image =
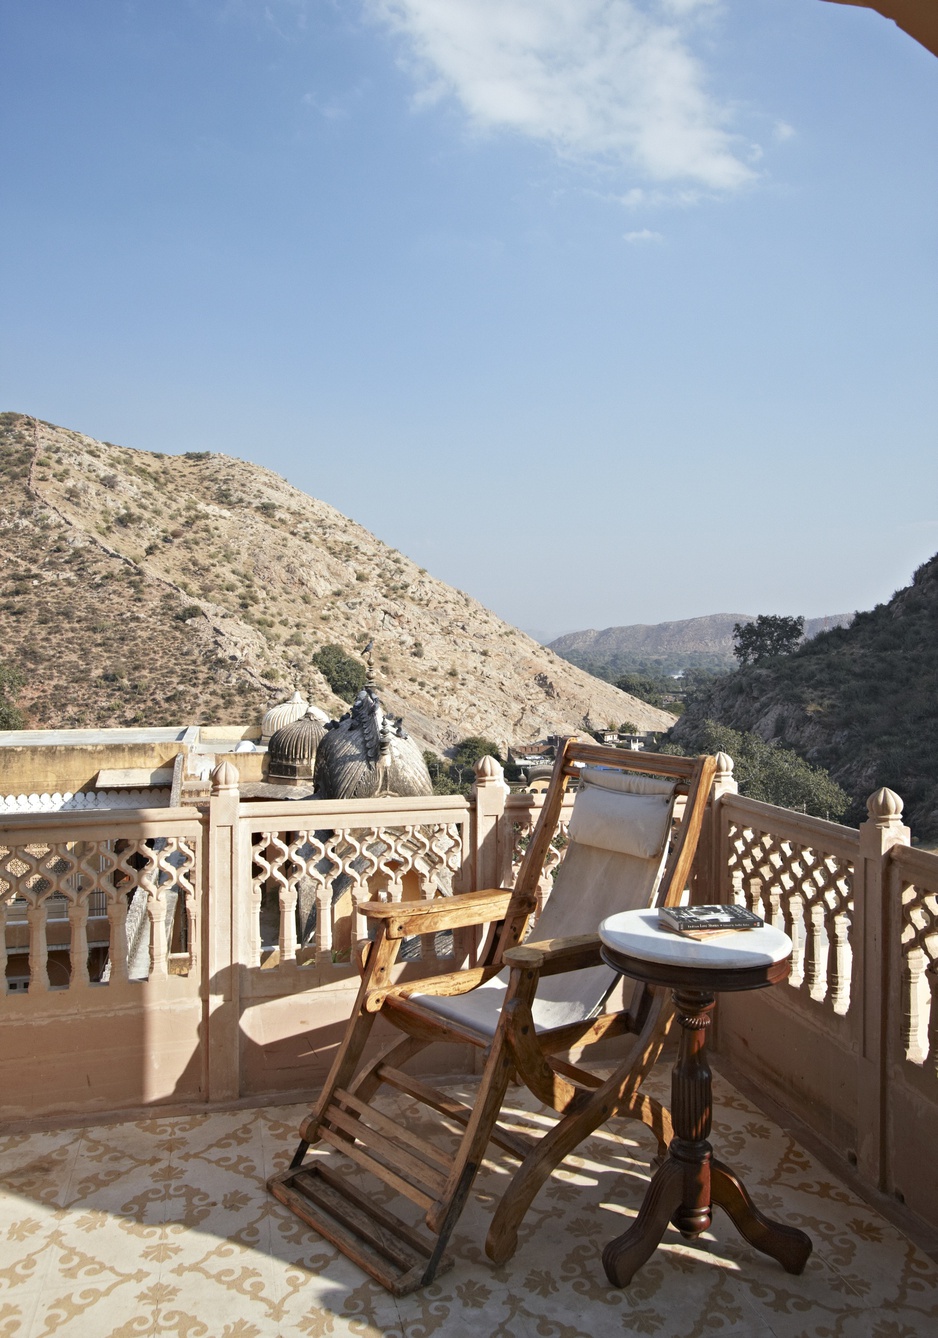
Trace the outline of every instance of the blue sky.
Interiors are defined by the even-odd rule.
[[[938,548],[936,468],[938,60],[875,13],[816,0],[71,0],[6,0],[1,9],[4,313],[0,338],[0,404],[138,449],[220,451],[269,466],[520,626],[548,633],[725,611],[824,614],[884,601]]]

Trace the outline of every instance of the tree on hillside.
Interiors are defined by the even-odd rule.
[[[433,784],[433,794],[442,795],[460,793],[460,787],[452,777],[450,773],[451,769],[446,760],[429,750],[423,750],[423,757]]]
[[[671,753],[684,753],[695,750],[707,753],[725,752],[733,758],[735,776],[741,793],[751,798],[830,819],[840,818],[849,807],[850,797],[824,769],[810,764],[792,749],[776,742],[768,743],[754,733],[739,731],[707,719],[695,732],[692,742],[684,741],[679,745],[668,743],[660,751]]]
[[[461,740],[456,746],[453,752],[453,763],[458,766],[473,767],[483,756],[490,755],[500,762],[502,761],[497,744],[481,736],[470,736]]]
[[[794,617],[767,615],[759,615],[754,622],[734,624],[734,654],[741,665],[748,665],[770,657],[787,654],[794,650],[804,635],[804,616]]]
[[[665,692],[674,688],[674,682],[663,675],[659,678],[635,672],[629,672],[617,678],[614,685],[621,690],[654,707],[664,707],[663,696]]]
[[[15,704],[15,695],[25,682],[19,671],[0,663],[0,730],[15,730],[23,728],[25,721],[24,715]]]
[[[483,756],[490,755],[502,763],[497,744],[481,736],[469,736],[458,743],[453,751],[452,762],[448,761],[429,751],[424,752],[423,756],[434,786],[434,794],[462,793],[468,796],[475,780],[474,766]]]
[[[326,679],[334,693],[345,701],[352,702],[367,681],[367,671],[364,663],[350,656],[337,644],[331,643],[324,646],[311,657],[313,662]]]

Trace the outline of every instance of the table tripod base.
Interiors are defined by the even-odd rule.
[[[744,1186],[730,1168],[717,1160],[697,1164],[670,1156],[654,1175],[635,1223],[628,1231],[608,1244],[603,1253],[603,1265],[609,1281],[615,1286],[625,1287],[654,1251],[672,1220],[686,1238],[694,1238],[709,1227],[712,1204],[722,1207],[744,1239],[756,1249],[776,1259],[787,1272],[798,1275],[803,1271],[812,1250],[811,1238],[800,1230],[771,1221],[756,1208]],[[709,1195],[700,1193],[706,1186],[709,1180]]]

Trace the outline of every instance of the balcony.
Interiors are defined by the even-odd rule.
[[[938,1004],[938,857],[912,848],[897,797],[881,790],[859,832],[738,797],[727,758],[718,780],[691,887],[695,901],[742,900],[788,930],[796,944],[791,982],[756,995],[722,996],[718,1010],[714,1144],[739,1168],[761,1207],[811,1233],[816,1248],[804,1277],[792,1278],[747,1247],[718,1216],[710,1235],[691,1245],[672,1232],[625,1292],[609,1288],[599,1263],[602,1248],[642,1201],[652,1148],[631,1126],[601,1130],[536,1199],[517,1255],[506,1268],[492,1269],[482,1251],[486,1222],[508,1170],[496,1157],[484,1170],[455,1242],[456,1268],[416,1295],[395,1302],[266,1195],[263,1181],[290,1152],[304,1095],[317,1087],[343,1028],[355,988],[354,948],[367,900],[432,898],[510,882],[541,799],[506,795],[495,768],[481,764],[475,796],[345,803],[244,803],[230,763],[218,768],[211,802],[198,808],[9,816],[0,825],[0,883],[7,979],[17,987],[0,999],[0,1071],[3,1097],[0,1334],[184,1334],[241,1338],[280,1333],[514,1333],[572,1336],[621,1329],[653,1334],[728,1333],[918,1335],[938,1323],[938,1268],[930,1257],[938,1231]],[[472,940],[440,938],[410,973],[472,959]],[[455,1047],[439,1058],[439,1071],[472,1080],[466,1054]],[[546,1113],[516,1104],[520,1124],[542,1128]],[[666,1063],[652,1078],[659,1095],[668,1094]]]

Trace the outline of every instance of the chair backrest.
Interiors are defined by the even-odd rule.
[[[517,882],[519,918],[529,905],[559,818],[566,783],[575,775],[579,785],[568,827],[568,844],[547,904],[533,934],[537,940],[594,932],[601,920],[617,911],[678,902],[687,883],[715,769],[714,759],[625,752],[568,740],[558,759],[548,795]],[[554,1027],[589,1017],[600,1008],[615,978],[606,967],[594,967],[543,978],[539,987],[534,1017],[539,1027]],[[687,797],[682,820],[669,846],[675,800],[683,792]]]

